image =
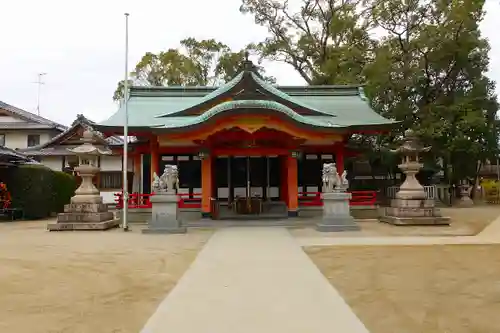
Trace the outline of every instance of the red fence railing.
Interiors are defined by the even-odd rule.
[[[377,198],[377,191],[348,191],[351,193],[352,197],[350,201],[350,206],[375,206]],[[321,192],[299,192],[299,206],[322,206],[323,202],[321,196]]]
[[[129,196],[128,208],[151,208],[152,206],[151,201],[150,203],[150,198],[153,194],[130,193]],[[122,209],[123,207],[123,193],[116,193],[114,194],[115,198],[116,208],[118,209]]]
[[[322,206],[323,204],[321,196],[321,192],[299,192],[298,195],[298,202],[299,206]]]
[[[134,209],[149,208],[153,207],[151,203],[150,198],[155,193],[149,194],[130,193],[129,198],[128,207]],[[187,193],[178,194],[179,198],[178,205],[179,208],[201,208],[201,193],[195,193],[191,194]],[[114,193],[115,198],[116,208],[121,210],[123,207],[123,193]]]
[[[201,202],[202,194],[200,193],[191,193],[193,194],[185,193],[181,193],[183,194],[178,194],[178,195],[180,199],[178,203],[178,207],[181,208],[201,208]]]
[[[349,192],[353,195],[350,201],[350,205],[353,206],[375,206],[377,199],[377,192],[375,191],[351,191]]]
[[[349,191],[352,195],[350,202],[350,206],[375,206],[377,199],[377,191]],[[201,201],[202,193],[183,193],[179,195],[178,208],[201,208]],[[323,205],[323,202],[321,196],[321,192],[299,192],[298,195],[299,206],[306,206],[319,207]],[[150,198],[154,194],[147,194],[131,193],[129,196],[129,201],[128,208],[151,208],[152,206]],[[118,209],[123,209],[123,204],[122,193],[114,193],[117,210]]]

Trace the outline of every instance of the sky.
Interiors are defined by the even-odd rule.
[[[163,0],[88,0],[84,1],[44,0],[18,0],[14,1],[0,0],[1,21],[0,19],[0,100],[28,111],[37,112],[38,73],[47,73],[43,78],[44,84],[40,88],[40,106],[41,116],[68,126],[79,113],[94,121],[104,121],[117,110],[117,104],[111,99],[118,81],[124,78],[125,12],[130,13],[129,26],[129,71],[133,68],[145,52],[154,52],[177,47],[182,39],[188,37],[218,39],[237,51],[249,43],[263,40],[267,35],[266,29],[254,24],[252,16],[239,14],[240,0],[185,0],[181,1]],[[485,8],[487,15],[481,25],[482,34],[489,39],[491,47],[490,56],[491,60],[489,76],[498,83],[497,90],[500,96],[500,38],[496,33],[500,26],[496,21],[500,15],[500,0],[486,0]],[[284,64],[266,63],[266,73],[276,77],[279,85],[299,85],[304,83],[300,76],[291,68]]]

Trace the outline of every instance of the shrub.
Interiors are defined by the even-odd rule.
[[[61,172],[51,170],[51,169],[41,165],[21,165],[19,166],[2,170],[1,177],[6,184],[12,198],[12,207],[21,208],[26,219],[35,219],[44,218],[50,216],[52,212],[61,212],[65,203],[69,203],[69,199],[73,195],[76,184],[74,177]]]
[[[69,203],[72,196],[73,196],[76,189],[76,181],[75,177],[71,175],[61,171],[53,171],[52,199],[51,212],[59,213],[63,211],[64,205]]]
[[[8,169],[8,176],[6,181],[7,187],[11,194],[13,207],[19,208],[23,209],[25,218],[32,219],[44,218],[50,215],[51,206],[52,182],[52,170],[44,166],[36,165],[24,165]]]

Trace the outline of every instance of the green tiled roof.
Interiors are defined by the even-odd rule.
[[[317,109],[316,107],[303,103],[299,100],[295,98],[294,98],[280,90],[276,88],[272,85],[266,82],[260,78],[255,73],[251,73],[253,80],[256,82],[263,88],[272,94],[277,96],[285,100],[300,106],[306,108],[322,113],[321,109]]]
[[[310,105],[325,111],[329,114],[336,116],[335,121],[340,125],[346,126],[359,125],[382,124],[393,123],[393,121],[385,118],[372,110],[368,103],[361,99],[359,95],[353,96],[324,96],[305,95],[301,96],[295,96],[295,98],[306,104]]]
[[[389,128],[396,123],[379,115],[371,109],[359,86],[315,86],[293,87],[272,87],[266,83],[265,88],[270,89],[272,94],[283,99],[293,99],[293,102],[313,110],[319,110],[322,115],[300,115],[291,108],[276,101],[250,100],[231,101],[218,104],[199,116],[175,116],[176,113],[208,100],[220,93],[220,89],[205,87],[132,87],[128,105],[130,127],[144,128],[169,129],[194,125],[209,119],[215,115],[233,109],[267,109],[284,114],[305,125],[335,129],[350,128],[366,129],[371,128]],[[123,106],[108,119],[98,125],[101,129],[122,127],[124,118],[124,108]],[[231,85],[225,85],[224,89],[231,90]]]
[[[218,97],[229,92],[241,82],[253,82],[263,90],[268,92],[269,94],[274,95],[276,99],[281,99],[291,104],[295,107],[299,107],[308,109],[314,113],[322,114],[322,112],[309,105],[302,103],[271,85],[260,78],[258,74],[249,69],[245,69],[238,74],[230,81],[215,89],[192,104],[183,109],[178,110],[174,112],[167,112],[157,116],[160,117],[167,117],[176,116],[176,114],[180,112],[179,116],[184,116],[189,114],[183,114],[188,110],[206,106],[202,104],[215,100]]]

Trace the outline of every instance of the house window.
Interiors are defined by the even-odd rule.
[[[121,191],[122,187],[123,173],[120,171],[111,171],[107,172],[101,172],[95,177],[98,179],[98,183],[95,185],[101,190],[110,190]],[[133,180],[134,172],[128,172],[128,192],[131,193],[133,188]]]
[[[99,189],[103,190],[110,189],[121,189],[122,185],[122,180],[123,174],[119,171],[115,171],[117,172],[101,172],[99,175],[100,182],[99,185]]]
[[[35,135],[29,134],[27,138],[27,146],[30,147],[36,146],[40,144],[40,135]]]
[[[5,146],[5,134],[0,134],[0,146]]]

